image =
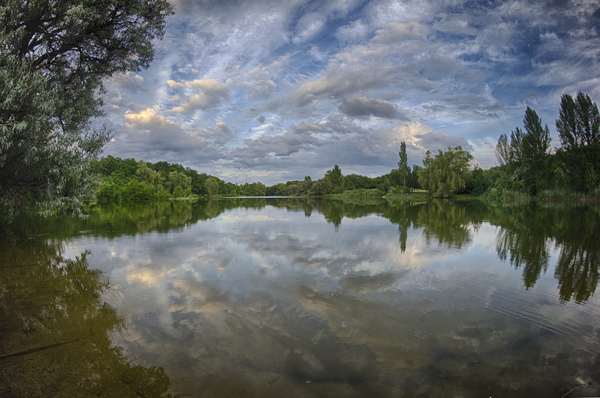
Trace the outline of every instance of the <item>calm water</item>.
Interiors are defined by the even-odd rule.
[[[377,201],[361,204],[293,199],[227,199],[207,202],[158,202],[90,205],[88,220],[63,219],[22,226],[24,231],[5,231],[0,244],[0,396],[111,396],[294,397],[551,397],[600,396],[600,301],[596,293],[600,262],[600,208],[597,204],[566,206],[530,203],[507,206],[498,204],[438,202],[391,205]]]

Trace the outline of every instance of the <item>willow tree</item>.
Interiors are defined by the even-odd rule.
[[[89,160],[96,157],[110,138],[110,131],[105,128],[92,128],[97,124],[93,119],[102,115],[103,80],[114,74],[147,68],[154,56],[154,40],[163,36],[166,17],[173,12],[169,0],[84,0],[76,2],[68,0],[5,0],[0,5],[0,222],[7,222],[24,209],[42,207],[48,210],[53,210],[67,205],[75,209],[82,197],[89,194],[93,180],[89,171]]]
[[[419,183],[425,189],[429,190],[430,194],[436,197],[447,197],[452,193],[464,188],[466,183],[466,179],[470,171],[469,168],[470,162],[473,158],[471,154],[463,150],[461,146],[453,147],[449,147],[446,151],[439,150],[439,153],[433,157],[430,151],[427,151],[426,157],[423,161],[424,167],[419,173]]]

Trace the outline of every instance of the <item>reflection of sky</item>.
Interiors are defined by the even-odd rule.
[[[402,390],[442,396],[501,393],[508,396],[533,384],[549,388],[569,384],[577,377],[594,377],[591,362],[598,359],[600,328],[597,298],[584,305],[559,303],[556,281],[550,268],[529,291],[523,287],[522,271],[498,260],[494,247],[499,228],[485,224],[472,232],[471,242],[460,249],[425,242],[422,229],[409,229],[404,253],[400,248],[398,227],[383,218],[373,215],[357,219],[344,219],[337,229],[316,212],[309,218],[302,213],[267,207],[259,210],[239,208],[173,233],[151,233],[108,240],[84,238],[70,242],[67,248],[74,256],[87,248],[92,251],[91,265],[102,269],[113,287],[106,299],[126,320],[126,329],[115,336],[115,342],[144,364],[163,366],[174,378],[174,389],[185,394],[199,391],[263,396],[294,392],[300,395],[392,395]],[[554,250],[549,264],[556,264],[558,254]]]

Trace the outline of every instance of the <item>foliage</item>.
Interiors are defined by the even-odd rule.
[[[209,177],[205,182],[205,187],[209,196],[213,196],[218,194],[219,190],[219,185],[215,178],[213,177]]]
[[[100,178],[100,183],[95,192],[96,198],[101,200],[167,198],[177,197],[175,198],[208,195],[208,191],[205,183],[211,176],[204,173],[199,173],[189,168],[185,168],[179,164],[172,164],[165,162],[150,163],[133,159],[125,159],[109,156],[91,162],[92,171],[98,174]],[[238,191],[236,184],[226,183],[215,177],[211,178],[217,184],[212,186],[218,193],[236,195]]]
[[[192,178],[179,171],[171,171],[168,178],[167,185],[173,197],[183,197],[191,195],[191,188]]]
[[[330,183],[334,186],[338,186],[341,185],[343,177],[340,167],[336,164],[333,169],[329,170],[325,173],[325,178],[329,179]]]
[[[161,186],[164,180],[160,173],[156,171],[149,168],[147,164],[143,161],[138,161],[138,168],[136,172],[136,175],[139,181],[140,182],[148,184],[150,186],[157,187]]]
[[[447,197],[452,193],[464,187],[466,179],[470,173],[469,168],[469,164],[473,157],[459,146],[453,148],[449,147],[446,151],[439,150],[438,154],[432,159],[431,152],[427,151],[426,158],[423,160],[424,168],[419,175],[419,181],[423,188],[428,189],[434,197]]]
[[[249,184],[248,183],[244,184],[241,188],[241,195],[248,196],[265,196],[266,194],[266,186],[263,184],[259,182],[255,183]]]
[[[538,192],[549,187],[552,183],[552,172],[550,168],[550,156],[549,151],[551,140],[548,126],[542,127],[542,120],[533,109],[527,107],[523,121],[524,131],[518,127],[511,133],[510,143],[505,133],[501,135],[496,146],[496,157],[499,162],[505,188],[511,189],[534,195]]]
[[[581,192],[589,193],[599,186],[600,180],[600,115],[596,103],[592,101],[590,97],[579,91],[575,99],[567,93],[561,97],[561,106],[556,125],[561,143],[561,150],[558,155],[564,162],[568,170],[572,172],[569,185],[574,189]]]
[[[55,117],[61,110],[63,102],[58,88],[48,88],[48,79],[43,72],[32,70],[27,59],[20,59],[11,55],[6,55],[0,48],[0,222],[8,222],[22,210],[32,210],[36,204],[41,203],[48,209],[56,209],[66,204],[78,209],[81,199],[89,194],[93,179],[89,174],[85,159],[97,155],[106,136],[106,131],[89,131],[83,135],[79,130],[61,131],[61,120]]]
[[[406,145],[405,141],[402,141],[400,150],[399,154],[400,160],[398,163],[398,170],[399,176],[402,180],[402,186],[406,188],[406,180],[409,175],[411,170],[408,164],[407,154],[406,149]]]
[[[50,211],[69,205],[76,211],[82,198],[88,195],[94,181],[90,173],[88,160],[96,157],[110,137],[108,129],[92,129],[92,119],[101,115],[103,79],[116,73],[139,70],[148,66],[154,55],[153,41],[164,34],[165,19],[173,10],[168,0],[114,0],[103,2],[87,0],[76,2],[60,0],[50,2],[7,0],[0,5],[0,205],[2,222],[7,222],[20,212],[40,205]]]

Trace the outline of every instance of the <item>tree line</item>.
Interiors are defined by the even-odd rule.
[[[503,133],[497,142],[496,151],[501,179],[497,185],[499,189],[512,190],[531,195],[547,195],[553,192],[589,194],[597,197],[600,193],[600,116],[597,105],[586,93],[578,92],[575,98],[565,93],[561,98],[559,117],[555,123],[560,142],[560,147],[551,152],[551,136],[547,125],[542,126],[542,120],[533,109],[527,107],[523,121],[524,130],[518,127],[509,135]]]
[[[110,156],[91,161],[91,169],[100,177],[100,182],[95,191],[95,198],[102,200],[129,199],[176,198],[220,195],[225,196],[265,196],[266,188],[261,182],[239,185],[221,180],[217,177],[206,174],[178,164],[163,162],[151,163],[141,160],[137,161],[132,158],[124,159]]]
[[[92,162],[92,169],[101,175],[101,182],[96,192],[97,199],[131,199],[206,196],[323,196],[359,190],[373,190],[372,195],[406,195],[415,190],[426,190],[431,197],[447,197],[458,194],[493,197],[537,196],[542,197],[571,197],[575,195],[600,196],[600,116],[596,103],[586,94],[579,92],[575,98],[565,93],[561,98],[559,117],[555,122],[561,146],[552,151],[549,128],[532,108],[526,107],[522,127],[517,127],[509,134],[499,136],[495,151],[499,166],[484,170],[472,164],[473,156],[459,146],[439,151],[436,155],[428,151],[421,165],[408,166],[405,141],[400,144],[398,168],[384,175],[373,178],[356,174],[344,175],[338,164],[326,172],[322,178],[314,181],[309,175],[302,180],[289,181],[266,187],[262,182],[237,185],[177,164],[162,162],[154,163],[109,157]]]

